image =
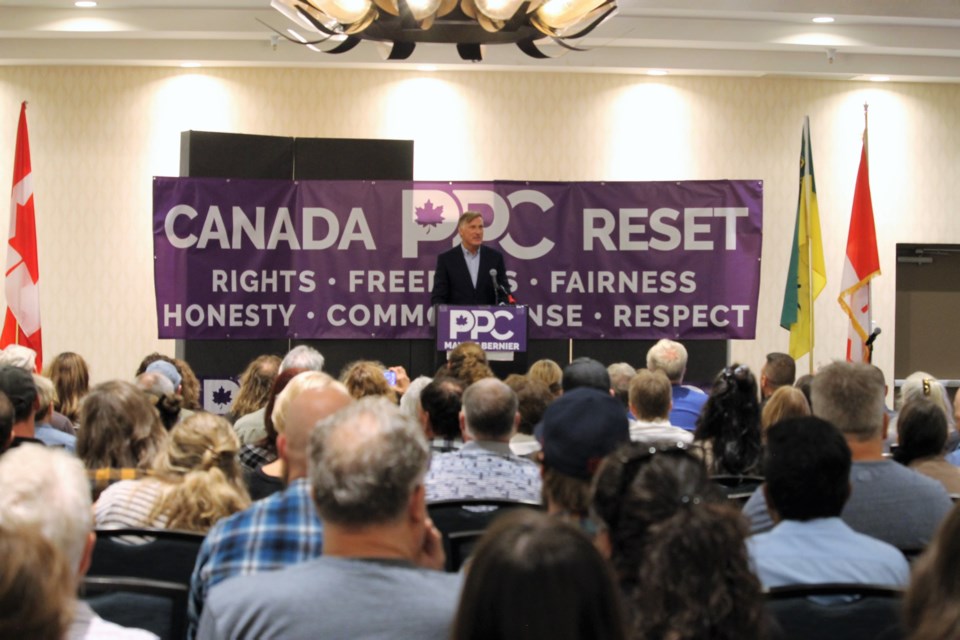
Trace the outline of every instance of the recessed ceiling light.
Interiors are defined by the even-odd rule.
[[[198,68],[202,66],[201,63],[197,62],[184,62],[180,64],[181,68]]]
[[[868,79],[873,82],[886,82],[890,80],[890,76],[872,76]]]
[[[651,69],[647,71],[647,75],[654,76],[663,76],[668,75],[668,71],[660,69]]]
[[[827,24],[832,23],[836,20],[832,17],[826,16],[822,16],[818,17],[812,18],[812,22],[819,24]]]
[[[75,7],[82,8],[93,8],[97,6],[97,2],[90,0],[79,0],[74,3]]]

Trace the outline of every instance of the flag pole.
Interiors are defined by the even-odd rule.
[[[813,272],[812,239],[810,231],[811,225],[811,215],[809,194],[805,179],[802,184],[806,215],[805,220],[806,245],[808,274],[807,286],[808,306],[810,317],[810,350],[808,356],[809,375],[814,375],[815,326]],[[804,162],[806,172],[811,170],[810,165],[812,138],[808,119],[807,124],[807,138],[804,151],[805,155]]]
[[[864,102],[864,129],[862,142],[864,154],[866,158],[867,166],[869,169],[868,125],[868,103]],[[867,362],[872,364],[874,346],[874,342],[867,346],[865,344],[867,358]],[[867,303],[868,307],[871,311],[871,321],[872,319],[872,286],[867,286]],[[868,326],[864,328],[868,335],[873,332],[873,327]]]

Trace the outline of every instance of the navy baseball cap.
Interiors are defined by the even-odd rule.
[[[535,435],[542,447],[544,465],[565,475],[590,480],[604,457],[629,440],[629,422],[623,405],[609,394],[590,388],[577,388],[564,394],[547,408],[542,421],[535,429]]]

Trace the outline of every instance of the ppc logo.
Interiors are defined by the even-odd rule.
[[[508,310],[503,309],[495,311],[491,311],[479,309],[459,309],[450,311],[449,318],[449,338],[454,341],[467,339],[471,341],[479,341],[480,337],[489,337],[498,341],[510,340],[515,335],[513,330],[501,331],[496,330],[497,319],[513,320],[513,314]]]
[[[491,190],[481,189],[452,189],[448,191],[437,189],[412,189],[403,191],[402,240],[402,258],[415,258],[419,257],[419,243],[445,241],[445,247],[453,246],[457,234],[456,223],[464,211],[479,211],[484,219],[486,241],[499,240],[500,247],[512,257],[525,260],[536,259],[545,255],[554,247],[554,242],[544,237],[533,246],[523,246],[516,242],[507,231],[512,208],[522,204],[534,205],[534,209],[547,214],[554,206],[553,201],[541,192],[530,189],[521,189],[503,196]]]

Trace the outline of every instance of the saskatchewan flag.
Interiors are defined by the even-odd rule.
[[[810,137],[809,117],[805,117],[802,135],[799,190],[796,221],[782,308],[780,326],[790,331],[789,353],[795,360],[812,351],[814,340],[813,302],[825,287],[826,279]]]

